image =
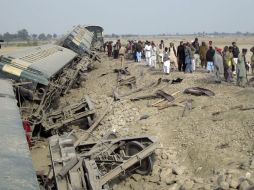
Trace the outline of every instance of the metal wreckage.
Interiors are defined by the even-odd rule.
[[[33,190],[38,189],[62,190],[75,190],[73,189],[95,190],[110,189],[110,181],[121,175],[128,175],[134,172],[144,175],[148,174],[152,169],[153,162],[152,155],[157,146],[156,141],[150,136],[121,138],[113,134],[106,135],[104,138],[93,142],[89,138],[93,130],[100,122],[103,118],[96,118],[94,106],[90,98],[86,96],[78,102],[62,107],[59,103],[59,98],[65,95],[73,88],[78,88],[84,80],[94,61],[100,61],[100,58],[96,52],[103,43],[102,33],[103,29],[98,26],[77,26],[56,45],[44,45],[4,55],[0,57],[0,78],[1,86],[5,87],[7,82],[8,88],[15,91],[8,95],[3,88],[0,89],[0,100],[8,98],[17,101],[18,105],[11,104],[6,107],[12,110],[16,110],[15,116],[11,113],[9,114],[13,116],[13,122],[17,122],[9,128],[22,128],[21,116],[16,114],[20,111],[25,131],[25,137],[23,131],[17,130],[12,138],[23,137],[23,141],[27,140],[29,145],[31,145],[31,133],[33,134],[33,138],[47,134],[49,138],[50,156],[52,161],[49,174],[47,176],[37,174],[38,183],[33,176],[35,172],[30,172],[31,177],[27,176],[11,175],[15,180],[26,180],[27,186],[21,186],[17,183],[13,183],[12,180],[2,183],[5,190],[13,186],[19,189]],[[19,171],[32,170],[31,158],[28,147],[26,144],[20,153],[21,158],[17,165],[15,160],[11,164],[16,166],[12,171]],[[72,134],[65,131],[65,127],[74,124],[81,126],[87,134],[86,138],[75,139]],[[2,116],[0,122],[0,129],[4,128],[8,124]],[[13,153],[11,148],[6,148],[6,154],[12,156]],[[0,111],[5,112],[6,106],[3,106]],[[2,160],[1,151],[5,148],[1,147],[0,156]],[[25,161],[28,156],[29,162]],[[23,164],[27,164],[25,169]],[[6,134],[11,131],[5,131]]]

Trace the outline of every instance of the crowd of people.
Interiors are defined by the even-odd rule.
[[[228,82],[233,82],[233,76],[236,75],[237,79],[237,84],[242,87],[246,86],[247,80],[247,72],[254,74],[254,46],[250,50],[252,54],[251,58],[248,62],[246,58],[247,49],[242,49],[241,52],[234,41],[231,46],[226,46],[222,49],[214,46],[212,41],[208,41],[208,45],[203,41],[200,46],[198,38],[195,38],[195,40],[191,42],[183,42],[182,40],[176,49],[174,43],[171,42],[167,48],[163,40],[157,45],[152,41],[128,41],[127,45],[123,46],[119,39],[115,44],[111,41],[104,44],[104,51],[107,52],[108,56],[118,60],[120,56],[122,68],[124,65],[124,60],[127,54],[129,59],[134,59],[138,64],[144,60],[146,65],[155,68],[158,66],[162,68],[163,72],[168,75],[171,71],[177,71],[187,73],[193,73],[197,67],[206,69],[207,73],[214,73],[216,83],[221,83],[221,75],[224,75],[225,81]]]

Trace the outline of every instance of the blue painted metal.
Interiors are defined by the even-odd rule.
[[[34,169],[32,163],[31,157],[21,119],[19,110],[13,89],[11,81],[0,79],[0,132],[1,136],[0,141],[0,190],[38,190],[39,187]]]

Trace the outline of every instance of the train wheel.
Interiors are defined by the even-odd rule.
[[[145,158],[139,162],[135,164],[132,168],[138,168],[134,170],[136,171],[135,172],[141,175],[145,175],[149,174],[152,170],[152,160],[150,155],[149,157]],[[132,156],[143,150],[146,147],[140,143],[136,141],[132,141],[127,143],[125,148],[125,152],[127,156]]]

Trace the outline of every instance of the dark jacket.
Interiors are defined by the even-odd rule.
[[[195,41],[192,43],[192,45],[195,49],[195,51],[196,49],[195,54],[199,54],[200,49],[199,42]]]
[[[209,48],[206,54],[206,60],[209,62],[213,62],[214,60],[213,59],[215,54],[215,50],[213,48]]]
[[[238,58],[240,52],[238,47],[237,46],[233,46],[233,47],[232,51],[233,55],[234,58]]]
[[[142,47],[141,44],[138,43],[136,47],[137,52],[141,52],[142,51]]]
[[[179,45],[177,49],[177,56],[179,59],[184,61],[185,59],[185,53],[184,46],[183,45]]]

